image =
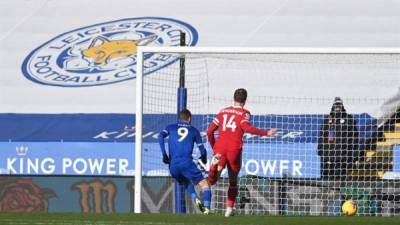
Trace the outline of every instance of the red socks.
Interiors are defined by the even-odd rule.
[[[237,185],[233,186],[230,185],[228,190],[227,207],[233,208],[237,194],[238,194],[238,189]]]

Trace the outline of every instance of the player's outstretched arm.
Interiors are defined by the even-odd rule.
[[[215,138],[214,133],[218,128],[218,124],[217,126],[214,122],[214,120],[210,125],[207,131],[208,142],[209,142],[212,148],[213,148],[215,143]]]
[[[169,158],[167,153],[166,152],[164,139],[168,136],[168,131],[166,130],[162,130],[164,131],[161,131],[158,137],[158,139],[160,147],[163,157],[163,161],[165,164],[169,164]]]
[[[244,131],[244,132],[257,135],[264,136],[270,136],[275,134],[277,130],[276,128],[273,128],[269,130],[264,130],[257,128],[253,126],[248,122],[243,122],[242,124],[241,122],[241,127]]]
[[[207,162],[207,152],[203,144],[200,134],[200,133],[196,128],[196,132],[195,141],[200,151],[201,156],[200,157],[200,161],[201,159],[202,163],[206,164]]]

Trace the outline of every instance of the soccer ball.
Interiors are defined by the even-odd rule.
[[[343,203],[342,207],[342,211],[344,215],[348,216],[352,216],[356,214],[357,212],[358,207],[357,206],[356,202],[350,199],[351,200],[347,200]]]

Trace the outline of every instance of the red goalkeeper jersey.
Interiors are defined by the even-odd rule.
[[[268,135],[268,130],[262,130],[252,126],[250,122],[250,115],[249,111],[239,106],[230,106],[220,111],[214,119],[210,125],[207,132],[208,139],[213,149],[216,150],[236,151],[242,149],[243,143],[242,137],[244,133],[249,133],[263,136]],[[214,132],[218,129],[218,137],[216,141],[215,139]]]

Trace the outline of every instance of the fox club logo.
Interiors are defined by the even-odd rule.
[[[180,33],[185,31],[187,45],[192,46],[196,45],[198,40],[198,34],[194,27],[184,22],[169,18],[151,17],[141,17],[139,18],[129,18],[97,24],[73,30],[62,34],[41,45],[30,53],[25,59],[22,65],[22,71],[25,77],[34,82],[45,85],[65,87],[81,87],[111,84],[136,78],[136,52],[138,46],[180,46]],[[178,58],[170,54],[155,54],[149,53],[144,55],[145,76],[176,62]]]

